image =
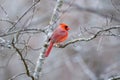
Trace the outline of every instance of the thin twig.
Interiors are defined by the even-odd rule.
[[[8,14],[2,5],[0,3],[0,7],[3,11],[8,19],[9,21],[10,17],[8,15]]]
[[[111,0],[111,2],[114,8],[119,12],[120,12],[120,9],[118,8],[117,7],[114,3],[113,0]],[[114,0],[114,1],[115,1],[116,0]]]
[[[36,5],[41,1],[39,0],[37,1],[29,8],[25,11],[22,15],[16,22],[8,31],[8,32],[14,29],[15,27],[18,23],[29,11]]]
[[[116,17],[113,17],[113,15],[108,15],[108,13],[101,13],[103,12],[97,9],[89,8],[87,8],[83,7],[78,4],[75,3],[71,5],[77,9],[77,10],[82,11],[90,12],[91,13],[96,14],[102,17],[106,18],[106,17],[111,19],[112,17],[112,20],[117,21],[115,22],[120,22],[120,19]],[[69,1],[65,1],[66,4],[69,4]],[[71,9],[70,11],[72,11]]]
[[[4,37],[7,36],[18,33],[18,32],[23,33],[38,33],[42,32],[45,33],[45,30],[43,29],[26,29],[18,31],[17,31],[5,33],[6,34],[1,34],[0,37]]]
[[[14,38],[13,37],[12,44],[13,48],[16,50],[20,57],[24,65],[26,72],[27,76],[31,77],[32,80],[34,80],[34,77],[32,76],[31,75],[27,64],[20,50],[15,46],[14,42]]]
[[[0,19],[0,21],[8,22],[9,23],[13,25],[15,22],[11,21],[6,19],[7,20],[3,19]]]
[[[13,80],[18,77],[22,75],[23,75],[27,74],[23,72],[23,73],[18,74],[8,79],[9,80]]]

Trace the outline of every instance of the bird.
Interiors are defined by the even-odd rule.
[[[54,30],[51,36],[48,41],[49,41],[49,44],[45,52],[45,57],[48,57],[52,48],[54,44],[60,44],[60,43],[65,41],[68,37],[68,33],[69,35],[68,31],[70,30],[70,26],[69,28],[68,25],[64,23],[60,23],[58,27]]]

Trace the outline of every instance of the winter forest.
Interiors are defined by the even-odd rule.
[[[0,80],[120,80],[120,0],[0,0]],[[45,57],[45,54],[52,40],[51,36],[59,26],[61,23],[65,23],[70,29],[68,32],[68,38],[64,41],[60,42],[54,42],[53,46],[48,57]]]

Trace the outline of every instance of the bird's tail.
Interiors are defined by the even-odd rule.
[[[45,57],[48,57],[52,48],[54,43],[52,42],[51,41],[45,53]]]

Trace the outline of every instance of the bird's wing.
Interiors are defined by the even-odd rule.
[[[56,29],[53,33],[51,39],[52,41],[56,43],[63,42],[65,39],[66,41],[67,35],[68,35],[66,31],[58,29]]]

